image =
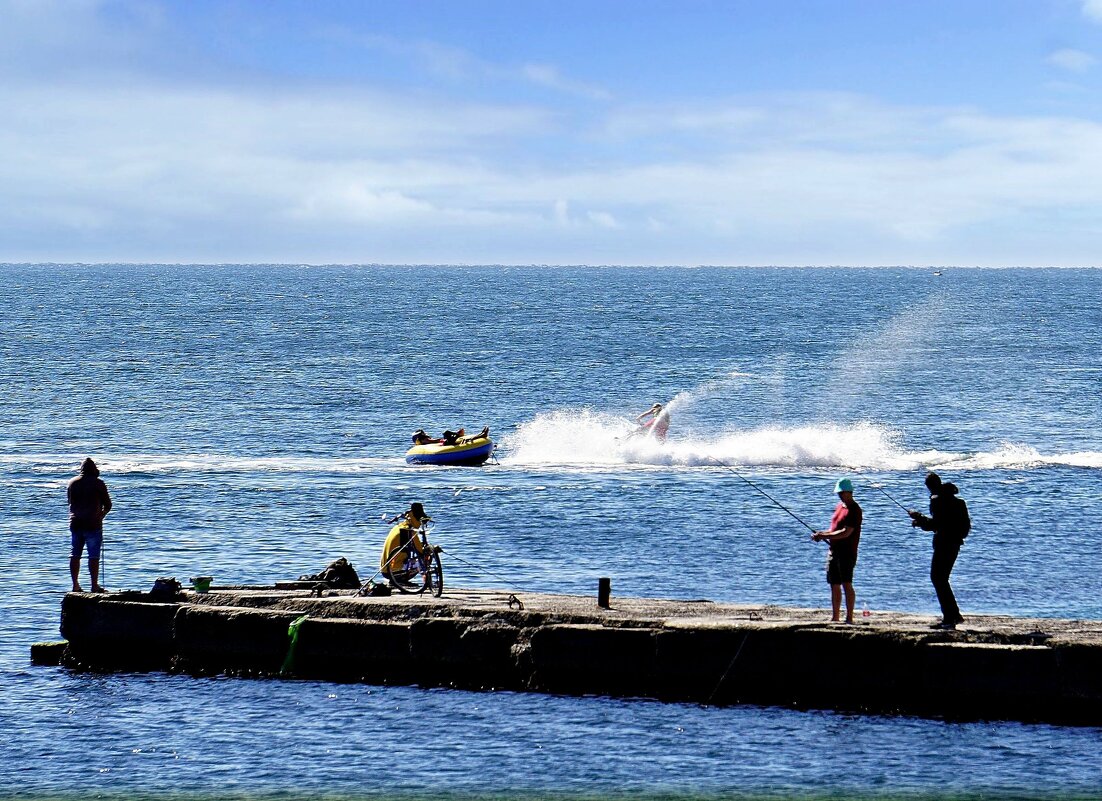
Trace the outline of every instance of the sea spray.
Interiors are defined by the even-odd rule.
[[[502,464],[507,466],[532,464],[592,466],[634,465],[647,466],[714,466],[715,460],[742,466],[821,469],[847,467],[880,470],[913,470],[959,456],[935,451],[908,452],[902,445],[900,432],[873,424],[801,426],[788,428],[776,427],[719,432],[712,438],[672,436],[665,444],[648,437],[626,436],[634,430],[628,420],[582,408],[544,413],[521,425],[502,442]]]
[[[539,464],[618,464],[624,461],[618,451],[620,439],[624,438],[634,430],[634,426],[626,419],[584,408],[571,409],[567,408],[537,415],[533,420],[519,425],[515,431],[505,436],[500,443],[502,462],[514,465]]]
[[[715,396],[724,394],[753,376],[752,374],[735,370],[720,378],[706,381],[690,389],[681,391],[674,396],[665,407],[666,411],[671,414],[683,411],[700,401]]]
[[[946,299],[943,290],[925,298],[918,304],[906,308],[880,324],[867,330],[854,330],[844,349],[836,359],[828,381],[821,393],[820,415],[836,418],[852,408],[863,387],[875,384],[893,383],[898,373],[923,361],[928,362],[932,355],[924,343],[935,334],[945,313]]]

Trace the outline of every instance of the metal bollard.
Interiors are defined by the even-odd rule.
[[[598,584],[598,592],[597,605],[602,608],[609,608],[611,585],[610,579],[606,577],[600,577]]]

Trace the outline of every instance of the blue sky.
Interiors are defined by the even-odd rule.
[[[0,0],[0,261],[607,264],[1098,265],[1102,218],[1102,0],[852,0],[501,2],[424,1],[203,2]]]

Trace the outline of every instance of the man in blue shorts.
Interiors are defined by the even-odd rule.
[[[80,467],[80,475],[72,479],[67,485],[67,497],[70,511],[69,520],[71,539],[70,568],[73,592],[83,592],[79,582],[80,561],[85,546],[88,552],[88,564],[91,581],[91,591],[101,593],[106,591],[99,583],[99,568],[103,536],[103,519],[113,506],[105,483],[99,476],[99,469],[91,458],[85,458]]]

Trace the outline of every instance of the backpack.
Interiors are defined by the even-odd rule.
[[[153,586],[149,593],[150,600],[156,602],[174,602],[180,599],[181,591],[181,584],[175,577],[159,577],[155,581]]]
[[[946,532],[955,536],[962,541],[967,537],[971,529],[971,522],[965,501],[956,495],[946,498],[945,505],[951,524],[950,530]]]
[[[354,568],[343,556],[332,563],[319,573],[310,575],[299,576],[299,581],[308,581],[327,582],[331,588],[342,589],[360,588],[361,582]]]

